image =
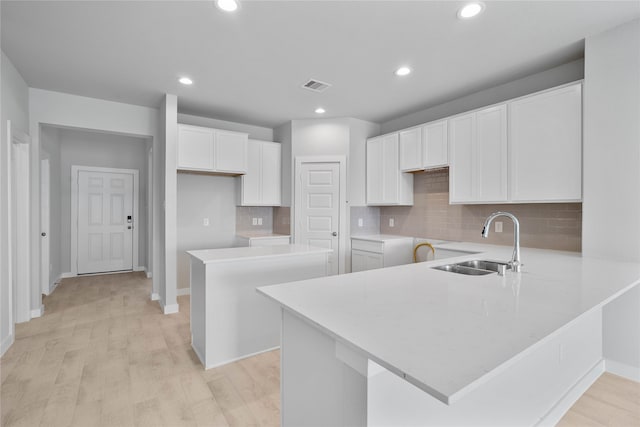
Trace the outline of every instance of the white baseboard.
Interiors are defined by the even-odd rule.
[[[555,405],[547,414],[543,416],[536,426],[548,426],[552,427],[558,424],[561,419],[573,405],[597,380],[605,370],[605,360],[600,360],[597,364],[578,381]]]
[[[0,344],[0,357],[4,355],[7,350],[13,345],[15,337],[13,333],[10,333],[5,339],[4,338]]]
[[[619,362],[610,359],[606,359],[605,362],[606,371],[615,375],[623,377],[633,381],[640,382],[640,367],[637,367]]]
[[[77,275],[77,274],[70,272],[63,272],[65,273],[61,273],[59,277],[60,279],[76,277]]]
[[[148,271],[145,268],[145,273],[147,278],[152,278],[152,272]]]
[[[178,288],[176,292],[176,295],[179,296],[190,295],[190,288]]]
[[[160,299],[160,297],[158,293],[156,293],[152,292],[150,298],[153,301],[159,301]]]
[[[44,315],[44,305],[40,304],[42,305],[37,309],[33,310],[32,309],[30,313],[31,315],[31,319],[40,317]]]
[[[135,266],[133,269],[134,272],[144,271],[146,270],[144,266]]]
[[[163,305],[162,307],[163,309],[163,313],[166,314],[171,314],[178,313],[179,311],[179,306],[176,302],[176,304]]]

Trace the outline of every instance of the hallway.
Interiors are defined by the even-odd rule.
[[[141,272],[65,279],[52,295],[44,298],[45,315],[30,322],[16,325],[16,342],[1,360],[2,386],[1,394],[2,426],[147,426],[215,426],[238,425],[273,426],[279,424],[279,356],[277,352],[267,353],[219,368],[205,371],[190,347],[189,296],[179,297],[181,313],[163,316],[157,302],[149,300],[151,282]]]

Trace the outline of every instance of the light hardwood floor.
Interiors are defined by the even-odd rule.
[[[52,296],[44,298],[45,316],[16,326],[16,342],[0,361],[1,381],[0,405],[2,426],[220,426],[275,426],[279,424],[279,354],[276,350],[205,372],[190,346],[189,296],[179,297],[180,313],[163,316],[157,303],[149,300],[151,282],[141,273],[122,274],[65,279]],[[561,422],[560,426],[640,426],[640,384],[606,374],[579,400]]]

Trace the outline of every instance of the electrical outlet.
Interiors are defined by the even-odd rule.
[[[503,232],[503,222],[499,221],[496,221],[495,224],[495,231],[496,233],[500,233]]]
[[[393,218],[389,218],[389,227],[395,227],[395,219]]]
[[[259,217],[258,220],[258,224],[260,227],[263,223],[263,221],[262,217]]]
[[[363,227],[363,220],[362,218],[358,218],[358,227]]]
[[[257,218],[252,218],[252,225],[255,226],[257,225]]]
[[[209,218],[205,217],[204,219],[203,217],[203,226],[208,227],[210,225]]]

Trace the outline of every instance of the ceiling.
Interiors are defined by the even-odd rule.
[[[271,127],[290,120],[316,117],[315,108],[322,105],[327,111],[325,117],[351,117],[381,122],[583,57],[584,38],[640,16],[640,1],[487,1],[484,13],[469,21],[456,18],[457,9],[465,2],[449,1],[243,1],[237,13],[224,13],[207,1],[1,1],[1,47],[31,87],[46,89],[157,108],[165,92],[178,95],[180,112]],[[300,87],[309,77],[331,83],[332,87],[320,94],[304,90]],[[403,79],[393,74],[399,65],[408,65],[415,71]],[[177,83],[178,76],[189,75],[195,82],[188,88]]]

